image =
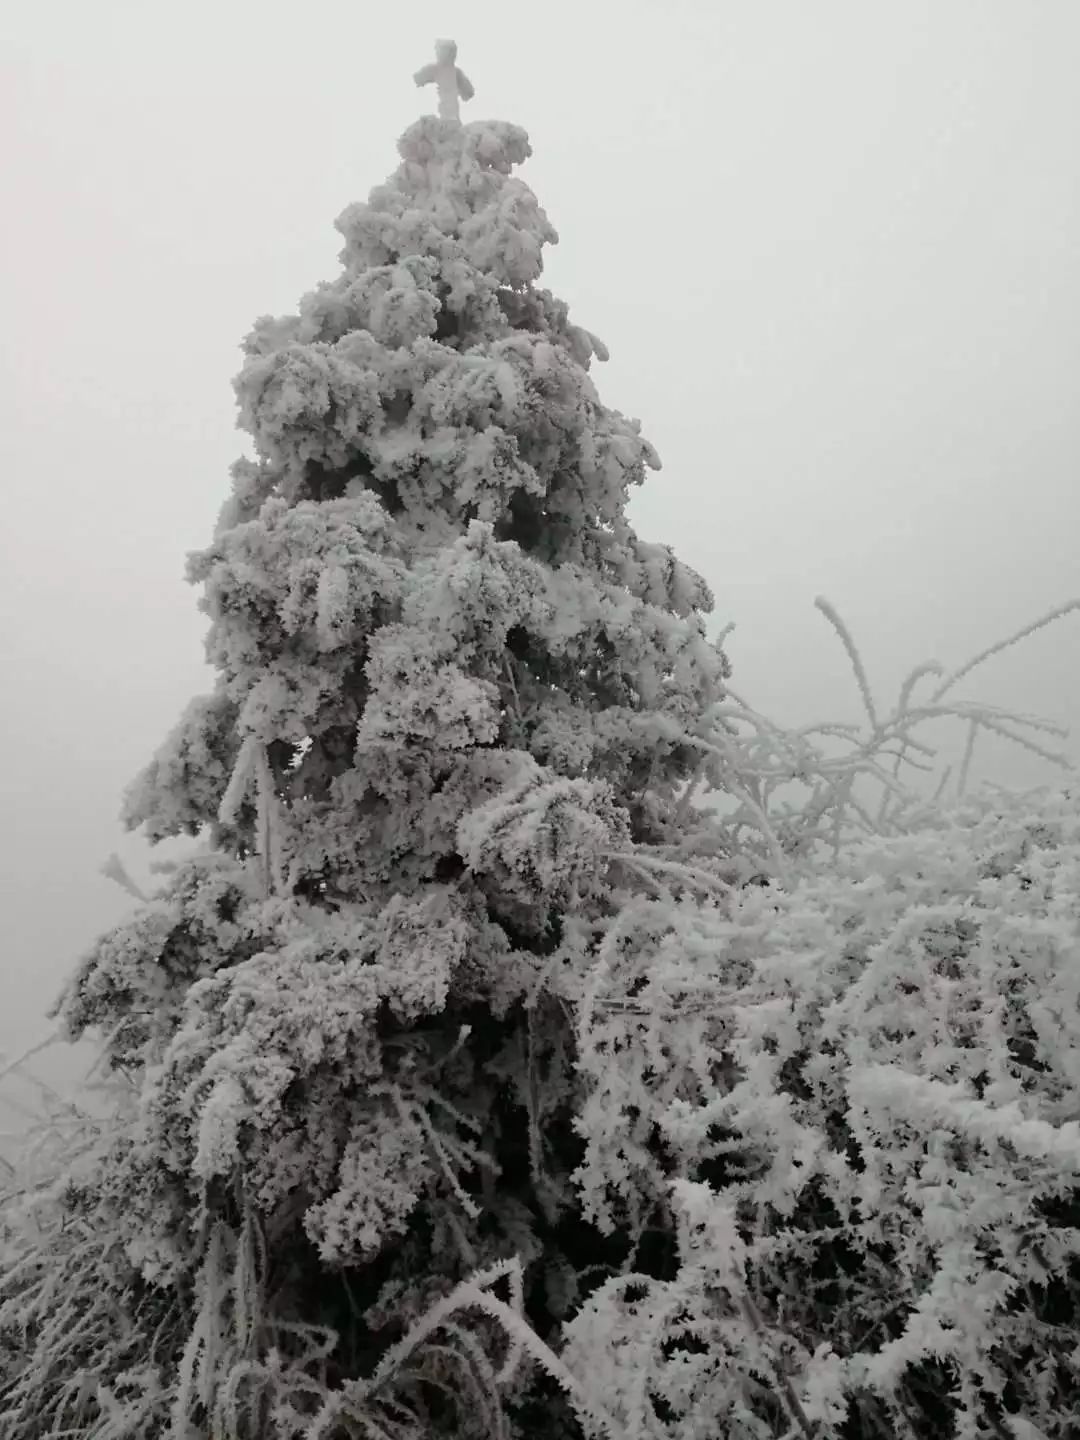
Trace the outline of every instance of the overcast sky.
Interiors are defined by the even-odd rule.
[[[811,604],[824,591],[854,628],[874,683],[891,693],[914,662],[933,656],[950,665],[1080,591],[1080,167],[1080,4],[1075,0],[582,0],[522,6],[483,0],[384,6],[357,0],[47,0],[9,8],[0,73],[4,181],[0,583],[4,752],[0,1052],[45,1033],[41,1012],[82,948],[127,905],[96,868],[114,846],[140,861],[115,824],[120,794],[195,692],[209,688],[195,593],[181,582],[184,552],[207,543],[242,438],[232,424],[237,345],[257,314],[288,312],[307,288],[338,273],[335,216],[394,169],[396,135],[435,99],[411,83],[439,34],[453,34],[477,93],[464,118],[502,117],[527,127],[536,153],[524,172],[562,237],[548,259],[547,282],[612,350],[594,376],[607,403],[641,418],[665,465],[632,507],[642,534],[671,542],[713,585],[719,620],[739,624],[730,646],[740,690],[780,719],[856,718],[856,695],[839,645]],[[1080,726],[1080,616],[990,663],[964,693]],[[986,755],[997,778],[1023,785],[1048,778],[1044,767],[997,750]]]

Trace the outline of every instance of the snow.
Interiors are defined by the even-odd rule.
[[[456,43],[451,40],[439,40],[436,44],[436,61],[419,69],[414,78],[418,87],[434,83],[437,89],[440,118],[449,121],[458,121],[460,117],[459,99],[467,101],[473,97],[474,92],[470,81],[456,65],[457,51]]]

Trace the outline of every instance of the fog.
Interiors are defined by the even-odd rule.
[[[230,380],[239,365],[238,343],[257,314],[283,312],[338,267],[334,217],[396,167],[395,137],[435,100],[411,81],[439,34],[453,34],[476,93],[463,118],[500,117],[526,126],[536,153],[523,172],[560,233],[546,281],[612,352],[593,373],[605,402],[639,417],[665,464],[632,505],[640,532],[672,544],[714,587],[717,623],[738,623],[729,646],[740,692],[782,721],[857,717],[858,695],[840,645],[811,603],[824,592],[855,631],[874,685],[889,699],[912,664],[933,656],[950,666],[1079,591],[1077,462],[1080,457],[1080,86],[1080,8],[1071,0],[928,0],[647,3],[366,5],[359,0],[190,0],[182,5],[72,0],[11,10],[3,59],[3,518],[0,581],[4,753],[0,1052],[18,1050],[49,1030],[42,1013],[82,949],[130,903],[97,869],[115,847],[143,875],[147,859],[115,823],[121,793],[196,691],[209,689],[196,594],[182,582],[184,552],[207,543],[238,452]],[[1078,726],[1080,617],[1070,617],[979,669],[962,693]],[[975,770],[1016,785],[1052,778],[1043,763],[1005,746],[981,750]]]

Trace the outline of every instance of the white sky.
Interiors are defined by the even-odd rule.
[[[196,691],[208,688],[196,594],[181,582],[184,552],[207,543],[242,438],[232,428],[237,344],[257,314],[291,310],[302,292],[337,272],[335,216],[394,169],[396,135],[435,99],[410,81],[440,33],[453,34],[477,93],[464,118],[493,115],[526,125],[537,153],[524,172],[563,238],[548,260],[547,281],[613,352],[594,373],[605,401],[641,418],[665,465],[633,507],[640,532],[672,543],[714,586],[719,619],[739,622],[730,647],[740,690],[780,719],[855,718],[856,696],[840,647],[810,602],[824,591],[856,632],[874,683],[892,692],[913,662],[935,656],[950,665],[1080,591],[1077,463],[1080,458],[1080,7],[1075,0],[663,0],[558,0],[543,4],[251,0],[46,0],[10,8],[0,69],[3,150],[0,609],[4,752],[0,1052],[45,1032],[40,1013],[81,950],[127,903],[96,867],[117,843],[119,795]],[[1079,616],[992,662],[964,692],[1080,727]],[[993,774],[1013,784],[1047,779],[1043,766],[994,750]]]

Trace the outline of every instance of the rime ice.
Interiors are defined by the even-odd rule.
[[[415,75],[415,82],[419,87],[434,83],[437,89],[440,118],[449,121],[456,121],[460,119],[459,99],[470,100],[474,93],[472,85],[461,69],[456,66],[457,46],[453,40],[439,40],[436,44],[436,61],[423,67]]]

